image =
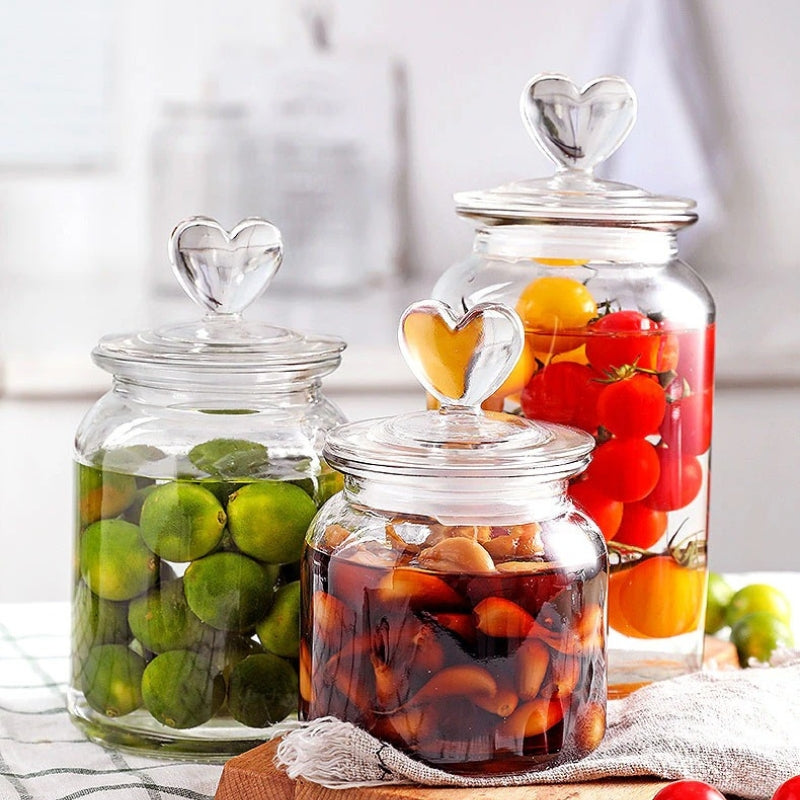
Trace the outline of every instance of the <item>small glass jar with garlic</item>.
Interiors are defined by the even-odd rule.
[[[428,764],[463,774],[522,772],[580,758],[596,747],[604,734],[606,704],[605,625],[607,554],[601,533],[567,496],[567,481],[587,466],[593,438],[575,429],[480,409],[480,403],[502,383],[525,342],[521,321],[510,308],[492,303],[475,307],[459,321],[445,304],[425,300],[406,309],[400,325],[400,346],[413,372],[440,405],[439,410],[342,425],[329,434],[324,450],[327,463],[344,474],[344,489],[321,509],[310,529],[303,561],[300,666],[301,717],[312,719],[329,715],[351,722]]]

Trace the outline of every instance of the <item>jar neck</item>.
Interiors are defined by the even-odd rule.
[[[133,380],[126,377],[114,376],[112,392],[135,402],[162,407],[179,407],[213,413],[244,413],[276,408],[301,407],[316,404],[321,398],[321,383],[320,379],[264,385],[233,386],[160,384]]]
[[[479,228],[476,234],[473,251],[483,256],[512,261],[523,259],[561,260],[580,263],[604,261],[610,262],[655,264],[668,262],[678,255],[676,232],[617,227],[562,225],[504,225]]]
[[[418,476],[376,474],[370,477],[345,475],[344,496],[352,504],[391,515],[396,514],[430,517],[445,525],[480,525],[507,526],[554,518],[564,513],[568,506],[567,479],[544,481],[540,478],[505,477],[443,478],[431,481],[429,485],[420,484]]]

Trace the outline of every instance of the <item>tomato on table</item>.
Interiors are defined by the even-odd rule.
[[[611,540],[618,531],[623,515],[623,503],[608,497],[594,485],[592,481],[587,479],[570,484],[568,492],[573,499],[599,527],[606,541]]]
[[[645,439],[612,439],[596,448],[586,476],[604,493],[613,499],[626,503],[642,500],[652,492],[658,483],[660,467],[659,460],[655,447]]]
[[[664,417],[667,404],[664,391],[654,377],[642,374],[634,374],[627,378],[606,384],[598,396],[597,405],[597,413],[599,424],[618,437],[628,438],[642,438],[657,433]]]
[[[597,429],[597,418],[596,413],[597,397],[604,386],[597,380],[598,376],[588,366],[573,362],[552,363],[536,372],[523,390],[520,401],[523,413],[530,418],[577,426],[590,433]]]
[[[620,579],[616,597],[619,611],[634,629],[645,636],[653,638],[661,638],[679,635],[696,629],[704,606],[705,572],[701,569],[692,569],[679,565],[669,554],[647,558],[620,573]]]
[[[565,276],[543,276],[531,282],[522,292],[516,304],[516,310],[521,318],[534,351],[553,354],[575,349],[583,343],[582,330],[597,314],[597,306],[589,289],[581,282]]]
[[[689,505],[699,494],[703,480],[703,468],[698,458],[692,455],[684,455],[660,445],[656,450],[659,467],[659,477],[653,489],[645,498],[644,502],[651,508],[663,511],[673,511]]]
[[[800,800],[800,774],[783,782],[776,790],[773,794],[771,800]]]
[[[725,796],[711,785],[701,781],[689,780],[681,780],[672,783],[662,789],[654,796],[653,800],[725,800]]]
[[[637,310],[624,310],[609,313],[591,322],[587,328],[586,351],[589,362],[594,369],[602,373],[615,370],[627,365],[645,369],[655,370],[658,365],[658,354],[664,334],[657,323]]]
[[[613,540],[617,543],[645,549],[652,547],[666,532],[668,519],[666,512],[651,508],[643,502],[637,502],[624,504],[621,521]]]

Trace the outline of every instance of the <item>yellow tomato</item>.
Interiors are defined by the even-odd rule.
[[[580,347],[583,341],[580,333],[589,321],[597,316],[597,307],[590,291],[580,282],[567,277],[555,276],[544,276],[533,281],[523,290],[515,307],[522,320],[534,350],[552,354],[562,353]]]
[[[546,266],[567,267],[581,266],[587,263],[587,260],[560,258],[534,258],[533,261]]]
[[[482,404],[485,410],[502,410],[503,400],[507,397],[512,397],[519,394],[529,381],[537,368],[536,358],[527,341],[521,352],[520,356],[511,372],[502,385]]]

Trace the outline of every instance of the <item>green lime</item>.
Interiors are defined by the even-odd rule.
[[[341,473],[328,469],[320,474],[318,478],[317,503],[320,507],[329,499],[343,489],[344,483],[344,479]]]
[[[735,592],[727,606],[725,615],[726,623],[732,627],[742,618],[754,612],[765,611],[789,625],[791,618],[791,606],[787,597],[779,589],[767,584],[750,584]]]
[[[246,440],[221,438],[205,442],[192,448],[188,454],[189,459],[194,466],[211,476],[222,479],[230,479],[245,478],[261,473],[269,462],[267,447],[262,444]]]
[[[124,644],[106,644],[97,646],[91,649],[83,669],[81,684],[86,700],[93,709],[109,717],[123,716],[137,709],[142,704],[141,681],[145,666],[144,660]]]
[[[273,564],[287,563],[299,560],[309,525],[317,511],[316,506],[307,493],[295,485],[279,481],[264,481],[245,486],[232,495],[228,504],[229,526],[235,543],[241,551],[262,561]]]
[[[142,537],[153,552],[169,561],[178,562],[192,561],[207,554],[219,544],[226,521],[226,514],[216,497],[208,490],[196,484],[183,482],[171,482],[159,486],[149,494],[143,504],[140,522]]]
[[[298,677],[292,666],[286,661],[270,653],[263,653],[249,656],[238,663],[231,673],[229,689],[228,706],[232,716],[241,723],[250,727],[262,728],[282,720],[296,708],[298,700]]]
[[[764,663],[768,663],[773,652],[780,647],[792,647],[794,642],[792,632],[787,623],[766,611],[755,611],[739,619],[733,626],[731,632],[731,640],[736,647],[740,664],[743,667],[747,666],[751,658]]]
[[[247,656],[264,652],[263,647],[255,640],[244,635],[234,633],[227,631],[214,630],[214,636],[205,636],[199,652],[210,660],[214,669],[220,671],[227,682],[234,666]]]
[[[266,650],[277,655],[287,657],[297,657],[299,653],[300,629],[300,582],[296,581],[280,587],[275,594],[274,600],[271,608],[265,617],[256,624],[256,634]]]
[[[722,575],[709,571],[707,593],[707,605],[705,621],[705,633],[710,635],[716,633],[726,625],[725,616],[727,607],[735,592]]]
[[[258,621],[264,617],[273,601],[274,576],[260,564],[244,555],[230,552],[218,552],[191,563],[184,574],[184,591],[190,608],[202,621],[219,630],[250,631]]]
[[[89,524],[99,520],[116,517],[126,510],[133,501],[137,488],[136,479],[130,475],[101,470],[78,463],[77,483],[78,495],[78,507],[81,524]]]
[[[145,544],[137,526],[123,520],[99,520],[89,526],[81,535],[79,543],[79,561],[81,574],[91,590],[104,599],[120,601],[130,599],[142,593],[153,585],[158,575],[158,560]]]
[[[184,729],[198,726],[209,720],[221,706],[225,698],[225,684],[222,675],[213,668],[209,660],[190,650],[173,650],[158,655],[146,666],[142,680],[142,694],[145,707],[161,723],[173,728]]]
[[[190,649],[201,640],[207,628],[190,609],[184,594],[183,580],[179,579],[162,584],[160,588],[151,589],[148,593],[132,600],[129,607],[128,616],[131,631],[146,649],[156,653],[161,653],[169,650]]]

